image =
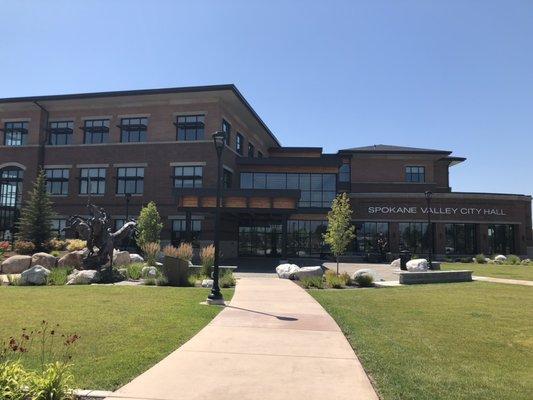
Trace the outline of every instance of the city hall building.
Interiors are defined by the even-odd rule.
[[[129,217],[136,217],[143,205],[155,200],[164,223],[162,239],[176,244],[186,240],[200,246],[213,240],[213,212],[216,204],[217,156],[210,134],[221,129],[226,135],[226,145],[222,155],[223,185],[221,242],[223,257],[317,257],[329,254],[321,236],[327,227],[327,213],[335,196],[344,191],[350,196],[357,236],[349,248],[353,256],[368,256],[384,250],[394,254],[406,249],[418,254],[427,253],[431,245],[436,255],[456,257],[481,253],[526,254],[532,244],[531,196],[515,194],[453,192],[449,180],[449,169],[466,160],[448,151],[380,145],[346,148],[329,155],[317,147],[283,147],[234,85],[213,86],[79,94],[0,99],[0,239],[11,240],[16,232],[16,222],[39,170],[44,168],[57,217],[52,223],[59,236],[68,217],[73,214],[86,215],[88,202],[105,207],[114,219],[117,229]],[[427,213],[431,215],[434,235],[428,235]],[[429,210],[424,194],[427,190],[433,193]]]

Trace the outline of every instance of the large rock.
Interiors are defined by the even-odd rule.
[[[42,252],[38,253],[35,253],[32,257],[31,265],[40,265],[47,269],[50,269],[55,268],[58,262],[58,259],[54,256],[50,254]]]
[[[147,278],[149,278],[153,277],[153,278],[157,277],[157,268],[153,266],[146,266],[142,268],[141,273],[142,277]]]
[[[309,267],[301,267],[300,269],[293,273],[294,280],[295,279],[299,280],[306,277],[316,277],[314,276],[321,277],[323,274],[323,270],[321,266],[311,266]]]
[[[494,260],[498,263],[502,263],[506,261],[507,259],[507,257],[503,255],[498,255],[494,257]]]
[[[114,250],[113,257],[113,265],[118,266],[127,265],[131,263],[130,256],[129,252],[125,251],[120,251]]]
[[[85,252],[84,250],[80,250],[78,251],[74,251],[66,254],[62,257],[59,260],[57,266],[63,268],[63,267],[82,268],[83,266],[83,259]]]
[[[132,263],[144,263],[144,258],[138,254],[136,254],[134,253],[129,255],[131,264]]]
[[[379,275],[375,270],[366,268],[365,269],[361,269],[356,271],[353,275],[352,278],[354,281],[360,276],[364,275],[368,275],[372,276],[374,282],[382,280],[381,279]]]
[[[204,279],[201,284],[202,287],[207,288],[212,288],[213,286],[213,279]]]
[[[8,258],[2,262],[1,267],[1,272],[5,274],[18,274],[30,268],[32,259],[32,257],[28,255],[15,255]]]
[[[35,265],[30,268],[22,272],[20,278],[20,283],[24,285],[45,285],[47,280],[47,276],[50,274],[50,270],[40,265]]]
[[[276,267],[276,272],[279,278],[286,279],[293,279],[294,275],[294,273],[300,270],[300,269],[297,265],[293,264],[287,264],[281,264]]]
[[[98,281],[98,271],[94,270],[74,270],[68,277],[67,285],[83,284],[87,284],[94,283]]]
[[[401,262],[400,258],[393,260],[390,265],[391,265],[392,268],[397,269],[401,269]]]
[[[419,272],[426,271],[429,269],[429,265],[427,260],[425,259],[413,259],[409,261],[406,263],[407,271],[414,272]]]

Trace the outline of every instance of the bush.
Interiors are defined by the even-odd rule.
[[[10,247],[10,243],[7,241],[0,241],[0,252],[5,252],[9,251]]]
[[[177,251],[177,258],[179,258],[186,261],[190,261],[192,260],[193,252],[192,244],[183,242],[178,246]]]
[[[155,286],[156,284],[156,279],[152,277],[144,279],[144,285],[151,286]]]
[[[48,247],[50,250],[61,251],[65,250],[67,246],[67,241],[59,239],[51,239],[48,243]]]
[[[346,281],[341,275],[337,275],[334,271],[328,270],[325,274],[325,278],[326,286],[330,288],[341,288],[345,286],[346,285]]]
[[[156,278],[155,282],[157,286],[167,286],[168,284],[168,279],[164,276],[160,276]]]
[[[10,274],[7,275],[8,283],[11,286],[20,286],[20,277],[15,276]]]
[[[300,279],[300,283],[303,287],[307,289],[312,288],[323,289],[324,287],[324,283],[322,277],[315,276],[313,277],[304,277]]]
[[[219,278],[219,284],[221,288],[229,288],[235,286],[236,282],[236,280],[232,271],[230,270],[221,270],[221,275]]]
[[[146,261],[149,266],[155,266],[156,264],[157,257],[159,253],[161,250],[160,244],[156,242],[150,242],[143,245],[142,249],[146,258]]]
[[[374,282],[374,278],[371,274],[363,273],[364,274],[357,275],[354,279],[355,284],[356,284],[361,287],[369,287],[373,286]]]
[[[68,275],[72,272],[72,268],[54,268],[52,269],[51,269],[50,273],[47,278],[47,284],[57,286],[66,284],[68,280]]]
[[[505,263],[504,261],[504,264],[515,265],[519,265],[521,262],[521,258],[515,255],[510,255],[506,257],[508,258],[507,259]]]
[[[475,262],[479,264],[485,264],[486,262],[486,256],[483,254],[479,254],[475,256]]]
[[[20,240],[19,240],[14,243],[14,249],[16,253],[23,255],[29,255],[33,254],[35,250],[35,246],[32,242]]]
[[[137,244],[142,248],[149,243],[160,243],[160,235],[163,225],[155,203],[151,200],[141,211],[137,223],[137,229],[138,233],[137,238]]]
[[[214,264],[215,247],[212,245],[208,245],[210,246],[203,247],[200,252],[201,263],[202,267],[201,270],[201,274],[208,277],[211,277],[212,268]]]
[[[83,240],[79,239],[70,239],[68,240],[67,241],[67,245],[66,249],[70,252],[83,250],[83,249],[87,247],[87,242]]]
[[[70,371],[70,365],[60,362],[56,362],[51,364],[48,364],[42,374],[34,374],[30,388],[31,398],[37,400],[66,400],[72,398],[71,391],[71,386],[73,382],[73,377]]]
[[[472,258],[468,257],[462,257],[461,259],[460,257],[460,262],[463,263],[470,263],[472,262]]]
[[[54,250],[50,252],[51,255],[57,258],[61,257],[60,256],[60,252],[56,250]]]
[[[178,249],[175,247],[171,245],[167,245],[162,250],[164,255],[169,257],[178,258]]]
[[[142,269],[145,265],[142,263],[132,263],[126,266],[126,274],[128,279],[137,280],[139,280],[142,276]]]
[[[14,361],[8,361],[0,362],[0,399],[19,400],[24,400],[28,397],[28,393],[27,393],[30,381],[30,375],[24,368],[22,364],[19,360]]]

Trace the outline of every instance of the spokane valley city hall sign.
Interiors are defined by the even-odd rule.
[[[487,215],[503,216],[507,215],[503,209],[489,208],[475,208],[471,207],[467,208],[465,207],[461,208],[447,207],[424,207],[410,206],[406,207],[398,206],[368,206],[368,214],[406,214],[406,215],[419,213],[426,214],[430,213],[433,215]]]

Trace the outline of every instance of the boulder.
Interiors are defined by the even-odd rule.
[[[531,262],[531,260],[527,258],[521,261],[522,266],[523,265],[529,265]]]
[[[55,268],[58,262],[58,259],[54,256],[50,254],[42,252],[38,253],[35,253],[32,257],[31,265],[38,265],[42,266],[47,269],[50,269]]]
[[[45,285],[47,280],[47,276],[50,274],[50,270],[40,265],[35,265],[30,268],[22,272],[20,278],[20,283],[24,285]]]
[[[276,267],[276,272],[279,278],[286,279],[293,279],[294,275],[295,272],[299,271],[300,268],[296,265],[287,263],[288,264],[281,264]]]
[[[143,257],[138,254],[137,254],[134,253],[129,255],[131,264],[132,263],[143,263],[145,261]]]
[[[201,284],[202,287],[207,288],[212,288],[213,284],[213,280],[211,279],[204,279]]]
[[[18,274],[30,268],[31,264],[32,257],[28,255],[15,255],[8,258],[1,263],[1,267],[0,269],[2,273],[7,274]]]
[[[98,271],[94,270],[74,270],[68,277],[67,285],[82,284],[87,284],[94,283],[98,281]]]
[[[507,257],[503,255],[498,255],[494,257],[494,261],[498,263],[502,263],[506,261],[507,259]]]
[[[299,280],[305,277],[314,277],[316,276],[321,277],[323,274],[323,270],[321,266],[312,266],[308,267],[303,267],[299,268],[299,270],[293,273],[294,280],[295,279]]]
[[[129,252],[125,251],[120,251],[114,250],[113,257],[113,265],[119,266],[131,264],[130,256]]]
[[[414,272],[418,272],[427,271],[429,268],[428,261],[425,259],[413,259],[409,261],[406,263],[407,271]]]
[[[59,259],[59,260],[57,264],[58,267],[64,267],[83,268],[83,258],[85,254],[85,250],[81,250],[77,251],[69,252]]]
[[[371,275],[373,278],[374,282],[382,280],[379,275],[375,270],[366,268],[364,269],[357,270],[353,275],[351,279],[356,280],[356,278],[362,275]]]
[[[147,278],[153,277],[153,278],[157,277],[157,268],[153,266],[146,266],[142,268],[141,273],[142,277]]]
[[[391,265],[392,268],[397,269],[401,269],[401,262],[400,258],[393,260],[390,265]]]

